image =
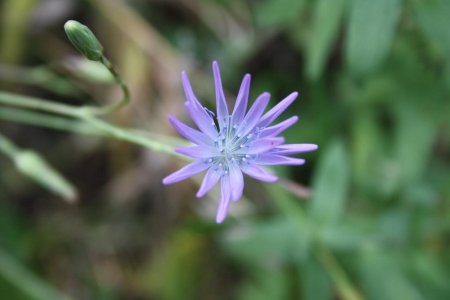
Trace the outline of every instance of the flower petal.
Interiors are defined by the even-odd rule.
[[[220,128],[223,129],[224,127],[227,123],[227,119],[229,114],[227,105],[223,90],[220,72],[219,66],[217,62],[218,61],[214,61],[212,65],[215,84],[216,97],[217,117]]]
[[[182,73],[182,79],[183,87],[187,101],[186,104],[186,109],[192,119],[198,127],[199,129],[213,138],[217,137],[217,132],[213,118],[209,114],[197,99],[193,91],[187,75],[184,70]]]
[[[284,142],[284,138],[280,137],[275,137],[277,138],[269,138],[259,139],[249,145],[248,144],[248,148],[244,148],[245,150],[244,149],[245,154],[257,154],[266,152],[280,145]]]
[[[306,162],[305,161],[304,159],[288,157],[276,154],[261,154],[256,158],[254,162],[259,165],[302,165]]]
[[[229,170],[230,183],[231,191],[231,198],[233,202],[235,202],[239,200],[242,196],[244,187],[244,181],[242,172],[239,167],[235,164],[234,163],[230,165]]]
[[[293,116],[281,122],[276,125],[272,126],[266,128],[261,131],[260,136],[261,138],[264,137],[276,136],[294,124],[298,121],[298,117],[297,116]]]
[[[178,132],[181,135],[187,139],[197,144],[209,145],[212,141],[211,140],[208,136],[201,132],[192,128],[178,120],[178,119],[172,116],[169,116],[169,120],[173,126]]]
[[[208,158],[213,156],[217,154],[217,150],[216,148],[204,145],[198,145],[196,146],[184,146],[176,147],[175,150],[178,153],[189,157],[196,158]]]
[[[204,177],[200,187],[196,195],[199,199],[202,197],[216,185],[220,178],[220,173],[213,168],[209,168],[205,176]]]
[[[203,171],[209,167],[209,164],[204,162],[204,160],[198,160],[189,164],[177,171],[164,178],[162,182],[167,185],[168,184],[172,184],[178,182],[195,175]]]
[[[241,166],[241,170],[246,174],[256,179],[266,182],[274,182],[278,180],[278,177],[263,169],[253,164],[249,164]]]
[[[221,180],[221,198],[218,209],[216,217],[216,222],[218,223],[222,223],[226,217],[230,201],[231,193],[230,179],[229,176],[223,176]]]
[[[234,108],[232,115],[232,125],[238,124],[243,120],[247,108],[249,93],[251,76],[248,74],[246,74],[243,79],[239,91]]]
[[[270,110],[263,116],[258,124],[259,127],[265,127],[271,124],[287,107],[291,105],[293,101],[297,98],[298,94],[298,92],[293,92],[285,98],[279,103]]]
[[[237,132],[237,136],[243,136],[247,134],[253,130],[258,123],[260,118],[264,111],[269,101],[270,97],[269,93],[265,92],[260,95],[256,100],[246,115],[244,119]]]
[[[273,152],[277,154],[284,154],[282,155],[300,153],[313,151],[319,148],[316,144],[284,144],[286,145],[281,145],[273,149]]]

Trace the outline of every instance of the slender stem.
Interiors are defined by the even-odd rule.
[[[4,104],[6,105],[25,108],[35,110],[43,111],[56,114],[79,118],[86,114],[86,110],[82,107],[80,108],[69,105],[57,103],[40,98],[21,95],[0,91],[0,104]]]
[[[62,117],[26,110],[14,108],[5,108],[1,107],[0,110],[0,119],[6,120],[14,122],[37,126],[58,130],[67,131],[87,135],[101,136],[105,135],[97,129],[82,121],[78,121],[64,117]]]
[[[85,108],[88,114],[93,115],[106,115],[111,113],[119,109],[128,103],[130,98],[130,93],[128,87],[124,81],[108,59],[104,56],[102,56],[100,61],[107,69],[113,77],[114,81],[118,84],[122,91],[123,95],[122,99],[118,102],[103,106],[97,107],[90,106]]]
[[[338,293],[339,293],[342,299],[351,300],[361,300],[363,299],[357,289],[353,286],[344,270],[336,259],[333,254],[328,248],[321,244],[317,253],[319,259],[327,270],[332,279],[335,283],[338,289]]]
[[[112,75],[115,81],[121,88],[123,95],[122,99],[119,102],[104,106],[99,107],[91,106],[77,107],[65,104],[57,103],[43,99],[21,95],[14,94],[0,91],[0,103],[12,106],[21,107],[36,110],[78,118],[88,115],[105,115],[113,112],[127,104],[129,102],[130,94],[127,86],[110,62],[105,56],[102,56],[101,62],[108,70]]]
[[[19,110],[19,109],[4,108],[0,109],[0,118],[18,121],[24,123],[42,126],[62,130],[76,132],[84,134],[108,136],[117,139],[126,141],[143,146],[154,151],[167,153],[172,155],[179,156],[167,142],[160,141],[154,137],[150,138],[145,135],[133,130],[120,128],[109,124],[100,119],[96,118],[89,113],[86,113],[85,108],[77,108],[62,104],[54,103],[48,100],[4,92],[0,92],[0,104],[7,104],[19,107],[57,113],[77,118],[86,122],[84,124],[79,122],[60,117]]]
[[[143,146],[154,151],[167,153],[176,156],[182,157],[173,150],[173,148],[165,143],[160,142],[156,140],[152,140],[138,133],[134,133],[130,130],[125,129],[114,126],[101,120],[88,115],[84,116],[84,120],[94,127],[100,130],[109,136],[117,139],[126,141]]]

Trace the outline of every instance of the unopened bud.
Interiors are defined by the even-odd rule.
[[[64,28],[67,35],[69,39],[75,48],[84,56],[88,59],[94,61],[99,61],[103,55],[103,47],[96,37],[88,27],[78,22],[79,21],[70,20],[65,23]]]

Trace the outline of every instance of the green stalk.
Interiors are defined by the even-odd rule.
[[[26,110],[14,108],[5,108],[1,107],[0,110],[0,119],[30,125],[59,130],[77,133],[79,134],[97,136],[102,136],[103,134],[97,129],[81,121],[78,121],[62,117]]]
[[[39,98],[5,92],[0,91],[0,104],[41,111],[78,118],[79,118],[86,114],[85,108],[82,107],[80,108],[69,105],[63,104],[58,103]]]

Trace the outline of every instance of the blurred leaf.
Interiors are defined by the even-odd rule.
[[[401,245],[406,245],[411,238],[410,227],[412,217],[409,211],[394,208],[390,208],[378,217],[378,224],[380,236],[381,239],[390,244]]]
[[[278,267],[273,267],[265,269],[253,273],[252,280],[245,282],[242,286],[238,288],[237,299],[246,300],[261,300],[284,299],[289,299],[288,294],[288,287],[289,279],[286,273]]]
[[[336,40],[341,20],[344,14],[348,0],[319,0],[315,5],[313,27],[308,45],[307,54],[307,66],[306,68],[308,77],[314,80],[318,78],[321,74],[334,41]]]
[[[299,226],[288,219],[284,218],[277,218],[272,220],[245,226],[242,225],[227,233],[225,247],[230,254],[237,259],[243,262],[258,265],[266,262],[269,257],[273,260],[280,261],[284,261],[301,260],[306,257],[309,246],[310,239],[307,231],[307,226]]]
[[[362,193],[367,197],[380,195],[384,198],[389,197],[398,185],[399,179],[398,173],[395,168],[386,161],[389,150],[388,144],[382,130],[382,126],[378,122],[375,110],[370,107],[363,110],[358,110],[353,121],[355,125],[351,127],[353,131],[352,146],[352,164],[354,179],[357,188],[361,189]]]
[[[144,271],[139,279],[139,283],[144,290],[148,290],[150,293],[158,295],[158,299],[171,299],[175,300],[180,299],[198,299],[197,294],[201,286],[202,278],[202,266],[209,257],[205,252],[205,241],[204,237],[194,232],[183,229],[180,229],[175,231],[168,241],[163,250],[158,252],[158,256],[151,260],[149,265]]]
[[[323,152],[313,181],[312,198],[309,207],[309,214],[320,222],[329,223],[334,223],[340,218],[343,213],[347,201],[350,179],[350,170],[347,158],[346,149],[341,141],[335,141]]]
[[[436,133],[436,128],[432,122],[423,112],[417,111],[411,106],[406,103],[401,103],[396,109],[398,124],[396,132],[396,154],[400,165],[402,178],[404,184],[413,184],[420,179],[424,172],[430,158],[432,148]]]
[[[69,96],[80,96],[81,94],[80,90],[65,78],[61,76],[51,69],[46,66],[28,67],[24,67],[8,65],[0,65],[0,80],[7,82],[19,83],[37,86],[48,90],[60,95]]]
[[[350,223],[347,218],[344,222],[331,226],[327,226],[320,231],[320,238],[324,245],[328,246],[331,250],[346,251],[356,250],[367,242],[373,240],[375,236],[372,228],[369,227],[367,222],[360,220],[352,220]]]
[[[263,26],[271,26],[282,27],[290,24],[300,17],[300,16],[305,4],[305,0],[265,0],[262,4],[256,7],[256,18],[257,22]]]
[[[333,291],[331,281],[327,272],[315,259],[310,259],[303,265],[301,269],[302,291],[302,299],[307,300],[322,300],[333,299]]]
[[[76,189],[38,154],[32,151],[22,151],[16,154],[13,159],[18,170],[44,187],[52,191],[70,202],[74,201],[76,198]]]
[[[6,63],[15,64],[20,62],[22,58],[21,56],[25,49],[25,45],[27,41],[27,27],[30,13],[38,1],[34,0],[7,0],[0,3],[0,20],[2,20],[0,30],[0,63]]]
[[[47,283],[37,277],[28,270],[22,266],[20,262],[15,259],[1,249],[0,250],[0,276],[16,287],[19,291],[28,296],[28,299],[43,300],[65,300],[70,298],[56,290]]]
[[[450,280],[450,276],[448,271],[443,264],[431,255],[427,254],[423,252],[419,252],[413,256],[411,266],[415,274],[417,281],[418,285],[424,290],[424,294],[430,299],[442,300],[447,299],[450,294],[450,286],[447,284]]]
[[[368,299],[379,300],[379,299],[388,300],[395,300],[402,299],[415,300],[424,299],[415,286],[411,283],[402,269],[401,262],[398,256],[393,256],[390,252],[382,250],[372,249],[367,249],[360,254],[360,274],[362,281],[362,286]]]
[[[388,54],[393,40],[396,33],[397,25],[401,11],[401,0],[379,0],[375,1],[369,0],[353,0],[350,15],[347,34],[346,49],[346,59],[351,71],[357,74],[364,74],[375,70]]]
[[[450,1],[446,0],[414,0],[413,5],[415,16],[419,26],[434,45],[438,47],[442,55],[445,55],[450,64],[450,36],[448,33],[448,28],[450,28]]]

